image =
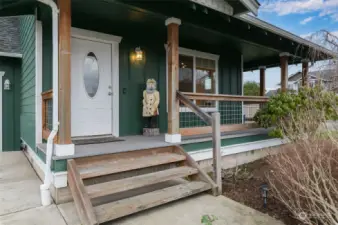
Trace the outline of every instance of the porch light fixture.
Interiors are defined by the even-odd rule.
[[[142,61],[143,59],[143,54],[144,56],[143,52],[140,47],[136,47],[138,48],[135,48],[135,60],[138,61]]]
[[[11,83],[9,79],[6,79],[4,82],[4,90],[8,90],[7,91],[11,90]]]

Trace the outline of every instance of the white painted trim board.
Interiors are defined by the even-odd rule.
[[[41,97],[42,89],[42,63],[43,65],[42,56],[42,26],[42,22],[37,20],[36,21],[36,33],[35,46],[36,44],[35,53],[35,65],[36,69],[35,80],[35,97],[36,101],[35,108],[36,111],[35,116],[36,120],[35,124],[36,136],[36,144],[42,143],[42,95]]]
[[[276,138],[274,139],[264,140],[260,141],[250,142],[241,144],[226,146],[221,147],[221,156],[226,156],[245,152],[271,147],[278,146],[287,143],[287,140],[285,140]],[[196,161],[200,161],[210,159],[212,159],[212,148],[208,148],[210,149],[206,149],[190,152],[189,151],[189,155]]]
[[[1,84],[0,93],[0,152],[4,151],[3,150],[3,144],[2,140],[3,136],[2,137],[3,133],[2,122],[3,110],[2,112],[3,108],[3,96],[2,94],[4,85],[3,87],[3,77],[5,74],[5,72],[1,71],[0,72],[0,86]]]

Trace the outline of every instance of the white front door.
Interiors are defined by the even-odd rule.
[[[111,56],[112,48],[111,44],[76,38],[72,38],[72,54],[71,61],[72,65],[71,72],[71,122],[72,120],[71,132],[72,136],[82,136],[97,135],[112,134],[112,60]]]

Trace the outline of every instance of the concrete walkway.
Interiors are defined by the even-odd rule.
[[[8,153],[0,153],[0,225],[82,225],[80,223],[73,203],[69,203],[56,206],[41,207],[40,203],[39,186],[41,183],[23,153],[19,152],[12,152]],[[203,194],[150,210],[106,224],[127,225],[195,225],[201,224],[201,219],[203,215],[215,216],[217,219],[211,224],[216,225],[283,225],[282,223],[266,215],[249,208],[222,196],[216,198],[207,194]]]

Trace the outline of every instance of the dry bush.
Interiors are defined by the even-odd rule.
[[[274,196],[282,202],[293,214],[297,218],[305,224],[335,225],[338,224],[338,143],[336,131],[327,130],[325,113],[318,105],[310,104],[306,108],[291,114],[288,121],[283,122],[284,137],[287,137],[291,143],[284,146],[278,154],[267,158],[274,172],[267,175]],[[334,105],[333,109],[338,109]],[[317,124],[322,124],[319,128]]]
[[[306,224],[318,224],[333,225],[338,223],[338,184],[337,180],[338,176],[338,149],[336,144],[329,140],[316,140],[306,139],[295,144],[289,145],[283,149],[282,153],[269,158],[269,162],[273,169],[273,173],[268,174],[268,179],[273,192],[276,198],[286,205],[296,218]]]

